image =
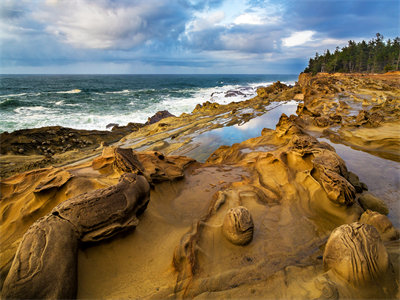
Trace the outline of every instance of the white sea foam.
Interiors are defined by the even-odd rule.
[[[36,106],[32,107],[21,107],[14,109],[14,113],[15,112],[18,114],[24,114],[28,112],[42,111],[43,112],[50,109],[41,106]]]
[[[148,118],[158,111],[163,110],[167,110],[173,114],[178,116],[183,113],[190,113],[194,109],[196,105],[209,101],[221,104],[246,100],[256,96],[256,91],[258,87],[272,84],[272,82],[256,82],[245,85],[226,85],[207,88],[188,88],[177,90],[172,90],[164,89],[158,93],[154,93],[154,97],[153,101],[147,100],[142,101],[148,101],[147,106],[139,109],[138,106],[143,107],[141,98],[136,98],[132,93],[145,93],[158,92],[154,89],[128,90],[128,89],[112,92],[92,93],[92,100],[96,100],[106,101],[106,98],[95,96],[96,95],[104,95],[107,93],[119,94],[126,99],[126,108],[123,113],[114,109],[100,111],[86,110],[81,109],[64,111],[64,107],[84,106],[87,104],[81,103],[65,103],[64,100],[54,99],[52,108],[41,106],[25,107],[21,107],[14,109],[14,116],[7,115],[7,121],[14,123],[13,130],[46,126],[53,126],[58,125],[62,126],[88,130],[99,129],[105,130],[108,123],[116,123],[120,125],[125,125],[130,122],[138,122],[142,123],[146,122]],[[55,93],[63,93],[67,94],[80,93],[82,90],[74,89],[69,91],[60,91]],[[231,97],[226,97],[228,91],[232,91]],[[186,97],[178,96],[186,93]],[[27,93],[17,94],[21,96]],[[290,81],[285,84],[291,84]]]
[[[74,90],[64,91],[58,91],[54,93],[61,94],[74,94],[79,93],[82,91],[79,89],[72,89]]]
[[[1,98],[15,97],[24,96],[28,94],[26,93],[19,93],[17,94],[12,94],[4,95],[0,95],[0,99]]]
[[[145,122],[149,116],[160,110],[167,110],[173,114],[178,116],[183,113],[191,113],[197,104],[201,104],[207,101],[209,101],[221,104],[227,104],[233,102],[237,102],[249,99],[257,95],[256,91],[258,87],[272,84],[272,82],[266,82],[260,83],[253,83],[245,86],[241,85],[230,85],[218,86],[207,88],[189,89],[185,89],[178,91],[183,93],[186,92],[192,94],[187,97],[166,97],[161,101],[150,105],[146,108],[140,111],[135,112],[133,116],[133,122]],[[129,103],[129,105],[134,106],[138,103],[134,100]],[[227,92],[231,92],[231,96],[227,96]]]
[[[126,94],[131,92],[131,90],[127,89],[125,89],[121,91],[117,91],[105,92],[107,94]]]

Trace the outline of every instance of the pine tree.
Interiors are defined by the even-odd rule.
[[[400,38],[396,37],[394,40],[389,39],[385,42],[383,34],[377,33],[375,38],[368,42],[362,41],[358,43],[352,40],[348,40],[348,45],[342,48],[336,47],[334,54],[327,50],[325,51],[323,55],[316,54],[314,58],[310,58],[308,65],[304,72],[315,74],[319,72],[384,72],[392,70],[399,70],[400,64]]]

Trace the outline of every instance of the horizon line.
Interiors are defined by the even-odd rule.
[[[108,75],[106,76],[115,75],[297,75],[301,73],[297,72],[293,73],[0,73],[0,76],[19,75]]]

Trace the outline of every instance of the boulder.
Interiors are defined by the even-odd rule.
[[[224,219],[222,228],[222,232],[226,239],[232,243],[236,245],[245,245],[249,244],[252,240],[253,236],[254,226],[252,218],[250,212],[244,206],[239,206],[234,208],[229,209]]]
[[[382,240],[386,241],[395,240],[399,239],[399,231],[394,227],[392,223],[388,218],[388,217],[375,211],[367,210],[361,215],[360,222],[360,223],[367,224],[374,226],[378,231],[381,236]]]
[[[334,230],[331,234],[326,245],[323,257],[323,263],[325,271],[330,270],[345,282],[357,287],[367,286],[385,275],[389,268],[389,258],[385,247],[376,228],[370,225],[354,222],[356,223],[342,225]]]
[[[375,196],[371,193],[366,192],[362,194],[361,194],[358,200],[360,204],[364,209],[365,210],[370,210],[378,212],[382,214],[386,215],[390,212],[387,206],[384,201],[379,198]]]
[[[149,117],[147,123],[146,121],[146,125],[148,125],[156,123],[165,118],[171,117],[175,117],[176,116],[172,114],[166,110],[162,110],[164,111],[159,111],[151,117]]]

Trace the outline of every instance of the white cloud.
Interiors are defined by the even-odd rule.
[[[192,32],[196,32],[206,30],[210,28],[212,28],[219,25],[221,21],[225,18],[225,15],[223,11],[217,11],[209,12],[205,12],[196,14],[195,18],[186,24],[186,31],[187,33]]]
[[[252,13],[244,13],[235,18],[235,19],[233,23],[237,25],[242,24],[261,25],[264,23],[262,19],[258,14]]]
[[[52,0],[46,2],[44,9],[35,13],[36,20],[46,24],[46,31],[56,36],[61,40],[76,47],[83,48],[105,49],[120,48],[128,48],[136,46],[158,35],[158,31],[153,29],[151,25],[158,24],[163,21],[156,18],[158,14],[168,13],[168,9],[165,9],[166,3],[154,0],[137,1],[130,5],[119,4],[103,0],[94,1],[86,0],[80,0],[58,1]]]
[[[301,31],[292,33],[289,37],[285,38],[282,39],[282,45],[286,47],[290,47],[299,46],[311,41],[312,41],[312,38],[316,32],[314,31],[308,30],[306,31]]]
[[[267,14],[264,12],[253,12],[249,13],[245,13],[240,15],[234,19],[233,24],[238,25],[271,25],[278,24],[280,23],[282,19],[280,15],[271,15]]]

